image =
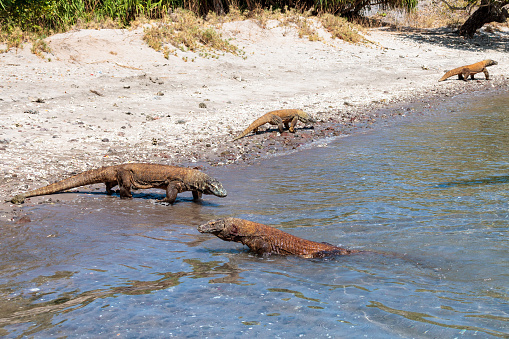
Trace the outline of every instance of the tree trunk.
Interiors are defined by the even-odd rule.
[[[504,3],[487,0],[482,0],[480,6],[465,22],[459,29],[458,32],[459,35],[464,36],[468,38],[472,38],[476,31],[480,28],[485,24],[491,22],[497,22],[502,23],[506,21],[509,16],[508,10],[504,8]]]
[[[218,15],[223,15],[225,14],[225,10],[224,9],[222,0],[213,0],[213,2],[214,12]]]

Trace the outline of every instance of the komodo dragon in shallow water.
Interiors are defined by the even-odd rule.
[[[499,64],[495,60],[488,59],[473,64],[471,65],[459,67],[451,70],[445,73],[443,77],[439,79],[439,82],[445,80],[450,77],[457,75],[459,80],[467,80],[469,76],[473,79],[475,74],[478,73],[483,72],[485,76],[486,80],[489,80],[489,74],[486,67]]]
[[[300,238],[266,225],[236,218],[228,218],[224,219],[212,220],[205,224],[198,226],[198,231],[202,233],[211,233],[226,241],[232,241],[239,242],[247,246],[253,251],[261,255],[266,254],[297,255],[306,258],[318,258],[336,255],[344,255],[361,252],[363,251],[352,250],[346,249],[329,244],[316,242]]]
[[[252,123],[239,135],[231,141],[234,141],[243,137],[253,131],[256,135],[258,128],[267,123],[278,126],[280,133],[283,133],[284,129],[283,126],[288,129],[291,133],[295,133],[295,126],[298,121],[305,123],[312,122],[316,122],[310,115],[303,111],[298,109],[283,109],[269,112],[257,119]]]
[[[212,194],[220,197],[224,197],[228,194],[219,181],[196,169],[166,165],[142,163],[130,163],[118,165],[103,167],[87,171],[41,188],[30,191],[26,193],[17,195],[9,201],[16,204],[20,204],[24,202],[25,198],[56,193],[65,190],[86,185],[101,183],[106,183],[106,191],[108,195],[112,195],[112,188],[118,185],[120,189],[120,198],[132,198],[131,192],[131,188],[138,189],[160,188],[166,190],[166,197],[161,201],[173,204],[179,192],[192,191],[194,200],[200,199],[202,194]]]

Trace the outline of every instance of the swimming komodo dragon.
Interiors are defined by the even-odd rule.
[[[300,238],[267,225],[236,218],[228,218],[224,219],[212,220],[202,225],[197,228],[200,233],[210,233],[215,235],[223,240],[238,242],[248,246],[251,250],[260,255],[276,254],[285,255],[295,255],[307,258],[318,258],[336,255],[344,255],[362,252],[357,250],[351,250],[334,246],[330,244],[316,242]]]
[[[310,123],[317,122],[310,115],[303,111],[298,109],[283,109],[269,112],[257,119],[252,123],[239,135],[231,141],[234,141],[243,137],[253,131],[256,135],[258,128],[267,123],[273,125],[277,125],[280,133],[283,133],[284,127],[288,129],[291,133],[295,133],[295,126],[299,120],[304,123],[312,122]]]
[[[131,188],[138,189],[142,189],[157,188],[166,190],[166,197],[160,200],[172,204],[175,202],[178,193],[188,191],[192,191],[194,200],[200,199],[203,194],[212,194],[220,197],[224,197],[228,194],[219,181],[196,169],[190,168],[157,164],[139,163],[129,163],[125,164],[103,167],[87,171],[49,185],[21,194],[17,195],[9,201],[16,204],[21,204],[28,197],[52,194],[65,190],[86,185],[101,183],[105,183],[106,187],[106,191],[108,195],[112,194],[112,188],[118,185],[119,187],[120,198],[132,198]]]
[[[486,68],[489,66],[496,65],[499,63],[495,61],[490,59],[488,59],[473,64],[471,65],[459,67],[451,70],[445,73],[443,77],[438,80],[443,81],[452,76],[458,75],[458,79],[466,81],[470,75],[472,80],[477,72],[478,73],[483,72],[485,76],[486,80],[489,80],[489,74]]]

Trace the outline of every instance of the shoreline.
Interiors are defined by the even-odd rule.
[[[376,128],[389,128],[399,121],[421,117],[429,117],[422,107],[439,104],[449,99],[469,93],[476,95],[490,94],[509,89],[509,82],[502,78],[489,83],[475,82],[471,86],[463,87],[448,88],[431,95],[422,94],[420,97],[409,100],[402,99],[394,103],[381,106],[362,107],[349,113],[354,121],[350,122],[339,121],[331,118],[328,122],[321,121],[308,126],[299,122],[295,133],[285,132],[281,135],[276,127],[271,125],[266,125],[267,129],[261,131],[257,134],[250,134],[236,141],[237,145],[231,142],[231,138],[217,137],[209,142],[218,144],[224,142],[223,146],[213,150],[207,148],[204,152],[196,153],[198,160],[191,162],[187,161],[185,154],[177,154],[171,163],[165,163],[165,156],[160,157],[162,161],[151,162],[178,166],[195,167],[206,172],[206,168],[229,166],[248,166],[259,160],[263,160],[296,152],[305,148],[312,148],[324,142],[347,136],[353,137],[357,134]],[[49,184],[81,172],[70,169],[69,173],[64,175],[56,173],[47,180]],[[0,212],[13,212],[21,209],[23,205],[15,205],[4,201]],[[10,198],[18,193],[13,185],[6,186],[4,182],[0,187],[0,193],[11,190],[11,195],[5,195]],[[31,203],[34,205],[51,201],[51,196],[30,197],[39,201]],[[105,156],[113,158],[123,151],[117,151]],[[137,155],[135,152],[127,155],[136,159]],[[118,164],[120,163],[109,159],[110,165]],[[12,182],[16,182],[19,176],[14,176]],[[414,107],[421,107],[422,111],[417,111]],[[145,160],[136,160],[131,162],[145,162]],[[241,150],[237,153],[230,152],[233,150]],[[97,168],[104,165],[98,165],[89,169]],[[40,185],[29,190],[44,186]],[[24,178],[19,178],[21,182]],[[15,220],[11,217],[11,221]]]
[[[353,45],[341,41],[309,42],[276,25],[263,29],[248,21],[224,25],[222,33],[244,48],[247,59],[226,55],[216,59],[197,58],[194,62],[183,61],[182,55],[167,59],[144,44],[139,31],[85,30],[61,34],[48,38],[54,60],[50,62],[31,54],[28,47],[0,55],[0,122],[0,173],[4,179],[0,185],[0,197],[4,198],[54,182],[89,169],[128,162],[148,162],[205,168],[236,163],[248,164],[258,159],[287,153],[326,138],[355,134],[357,130],[415,112],[404,110],[413,105],[432,105],[450,97],[471,92],[504,90],[509,86],[505,74],[509,69],[509,58],[503,46],[492,49],[494,38],[482,34],[471,42],[482,46],[473,50],[458,39],[445,34],[444,39],[459,45],[459,49],[444,47],[432,41],[418,41],[417,37],[378,29],[371,30],[369,36],[377,45]],[[319,122],[310,127],[298,122],[295,135],[285,132],[281,135],[271,125],[268,132],[247,136],[234,142],[230,140],[257,118],[269,111],[283,108],[299,108],[313,115]],[[491,80],[485,81],[482,73],[476,77],[480,80],[436,82],[448,65],[468,64],[484,59],[485,54],[500,64],[489,68]],[[3,220],[11,220],[19,207],[4,202],[0,210]],[[289,56],[296,58],[289,64]]]
[[[387,124],[392,125],[396,120],[416,118],[416,115],[427,116],[424,106],[433,106],[455,97],[470,94],[474,95],[495,93],[509,89],[509,82],[504,77],[489,83],[478,82],[468,86],[449,88],[436,91],[432,94],[421,93],[410,98],[402,98],[390,104],[382,105],[376,104],[355,108],[337,118],[329,117],[327,121],[320,121],[314,124],[306,125],[298,123],[294,134],[287,131],[280,134],[276,126],[265,124],[266,130],[260,130],[257,135],[252,133],[232,143],[230,138],[220,138],[219,142],[229,143],[219,155],[213,154],[201,153],[200,160],[196,162],[204,167],[213,166],[225,166],[243,164],[248,165],[257,160],[287,154],[292,151],[297,151],[302,147],[313,147],[313,143],[319,143],[325,140],[345,136],[354,136],[358,133],[374,128],[386,128],[379,125]],[[189,166],[194,164],[181,159],[180,163]],[[235,153],[236,146],[242,146],[241,152]],[[421,107],[420,111],[416,111],[415,107]]]

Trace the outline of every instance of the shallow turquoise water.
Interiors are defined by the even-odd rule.
[[[261,337],[434,337],[509,337],[509,248],[508,244],[509,144],[509,96],[499,95],[492,97],[456,98],[437,107],[417,107],[415,114],[424,110],[427,117],[407,118],[387,128],[376,128],[359,135],[320,142],[315,147],[285,156],[268,159],[254,165],[210,169],[210,173],[222,181],[230,194],[224,199],[206,196],[202,204],[191,203],[191,195],[183,195],[173,207],[156,204],[152,199],[161,193],[139,194],[130,202],[100,193],[76,195],[74,202],[29,206],[25,208],[32,222],[18,225],[0,225],[2,245],[0,251],[0,335],[15,337],[23,335],[85,337],[233,337],[257,335]],[[196,226],[212,218],[234,216],[272,225],[301,237],[348,247],[380,252],[318,260],[274,256],[257,258],[246,247],[196,232]]]

